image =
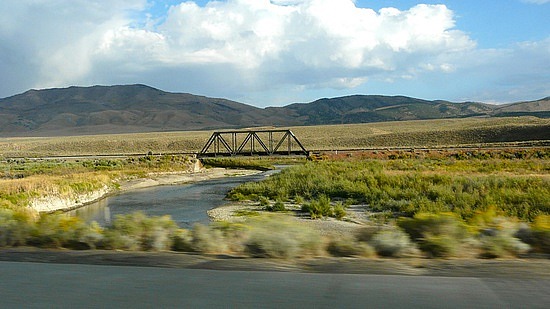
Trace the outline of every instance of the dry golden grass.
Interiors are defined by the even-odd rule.
[[[515,117],[513,118],[479,118],[409,121],[321,126],[303,126],[290,128],[308,150],[316,150],[388,147],[438,147],[531,141],[550,140],[550,119],[541,119],[534,117]],[[0,158],[84,155],[145,154],[150,151],[154,153],[183,153],[200,151],[213,131],[187,131],[183,132],[172,132],[96,135],[60,137],[13,138],[0,138]]]

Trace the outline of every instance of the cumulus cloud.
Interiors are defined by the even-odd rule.
[[[245,97],[246,93],[276,89],[355,88],[371,81],[385,81],[412,80],[423,74],[455,74],[472,66],[465,59],[476,62],[476,42],[455,26],[454,12],[444,5],[419,4],[407,10],[384,8],[378,11],[357,7],[353,0],[240,0],[212,1],[201,7],[191,0],[171,6],[163,18],[152,21],[146,10],[152,5],[145,0],[115,0],[106,5],[104,1],[74,0],[43,1],[43,0],[3,2],[0,19],[0,70],[11,73],[8,80],[0,84],[0,92],[26,90],[20,88],[62,86],[81,84],[147,83],[165,89],[236,98]]]
[[[164,22],[149,30],[126,28],[117,29],[105,36],[101,52],[104,58],[112,57],[118,61],[132,55],[136,59],[155,62],[160,65],[183,67],[200,65],[232,67],[237,76],[248,76],[255,80],[277,75],[276,81],[281,82],[328,85],[330,80],[336,81],[334,87],[342,87],[342,81],[349,80],[349,87],[357,87],[357,81],[379,72],[408,71],[411,75],[424,69],[448,71],[453,63],[442,63],[439,55],[459,52],[473,48],[476,44],[464,33],[454,29],[453,12],[443,5],[418,5],[406,11],[388,8],[378,11],[356,7],[352,0],[311,0],[295,1],[233,0],[225,2],[210,2],[203,8],[192,2],[187,2],[171,7]],[[254,87],[267,82],[243,80],[244,84]],[[302,71],[301,77],[290,77]]]

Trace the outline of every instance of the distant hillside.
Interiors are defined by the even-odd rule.
[[[302,120],[307,125],[358,123],[407,120],[454,118],[491,115],[494,107],[490,105],[478,103],[453,103],[445,101],[429,101],[401,96],[355,95],[330,99],[324,98],[311,103],[301,104],[294,104],[284,107],[271,109]]]
[[[542,118],[550,118],[550,97],[547,97],[540,100],[527,102],[522,102],[510,104],[499,106],[495,108],[492,114],[494,116],[522,116],[526,115],[535,116]]]
[[[533,115],[541,117],[550,117],[550,103],[549,98],[531,102],[523,102],[506,105],[493,105],[478,103],[453,103],[445,101],[429,101],[401,96],[381,96],[359,95],[319,100],[309,103],[299,103],[281,107],[272,107],[263,109],[225,99],[211,98],[184,93],[169,93],[144,85],[75,87],[41,90],[33,90],[0,100],[0,136],[42,136],[145,132],[187,130],[222,129],[264,126],[289,126],[372,122],[429,119],[454,118],[478,116],[504,116]]]
[[[261,126],[271,122],[269,115],[263,109],[223,99],[210,98],[182,93],[169,93],[143,85],[72,87],[61,89],[31,90],[22,94],[0,100],[0,134],[4,136],[12,135],[65,135],[107,133],[119,133],[205,129],[212,128],[234,128],[246,126]]]

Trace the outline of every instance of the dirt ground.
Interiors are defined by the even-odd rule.
[[[472,259],[401,259],[379,258],[341,258],[323,257],[289,260],[276,259],[248,258],[236,256],[216,255],[204,255],[170,252],[132,252],[93,250],[87,251],[60,250],[21,247],[17,248],[0,249],[0,261],[50,263],[134,266],[153,267],[222,270],[259,271],[284,271],[318,273],[377,274],[392,275],[464,277],[489,278],[550,279],[550,260],[542,258],[538,259],[500,259],[494,260]]]

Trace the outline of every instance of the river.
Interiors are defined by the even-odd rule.
[[[175,222],[182,228],[190,228],[196,223],[208,224],[209,220],[207,211],[227,203],[225,197],[228,191],[244,182],[259,181],[278,170],[247,176],[228,177],[187,184],[159,186],[129,191],[108,197],[97,202],[69,212],[69,214],[79,216],[88,222],[95,221],[104,226],[109,225],[116,215],[140,211],[149,216],[155,216],[170,215]]]

